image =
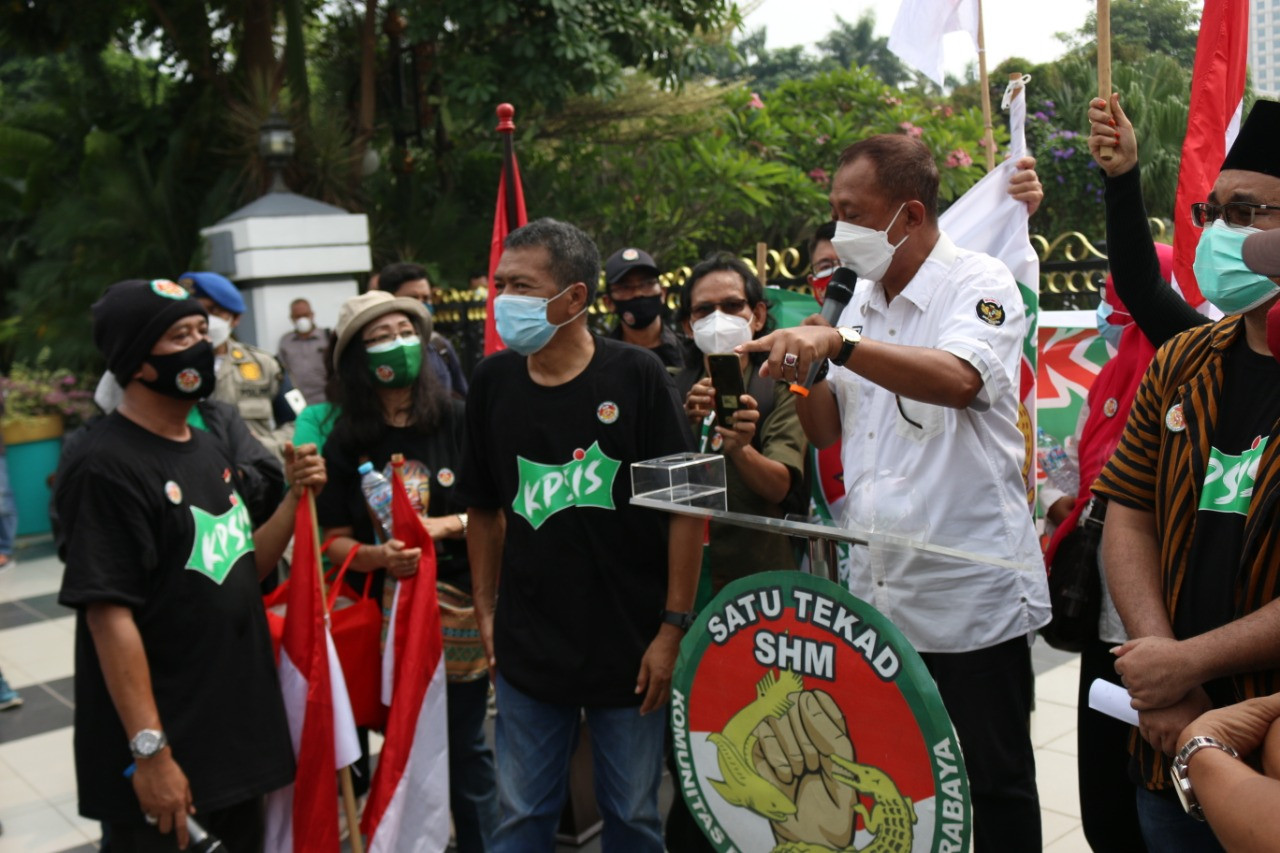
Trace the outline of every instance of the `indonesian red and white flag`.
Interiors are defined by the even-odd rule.
[[[342,670],[326,622],[311,500],[300,500],[295,520],[295,545],[278,669],[296,763],[295,783],[268,795],[265,851],[272,853],[336,853],[340,850],[336,770],[356,762],[361,752]]]
[[[1197,284],[1192,267],[1201,234],[1191,220],[1190,205],[1207,200],[1222,163],[1240,128],[1246,75],[1249,14],[1249,0],[1206,0],[1202,14],[1192,78],[1187,131],[1183,143],[1174,214],[1174,282],[1189,304],[1203,311],[1208,306]]]
[[[498,187],[491,241],[489,265],[489,283],[485,329],[484,354],[489,355],[506,347],[496,329],[494,305],[496,294],[493,281],[506,239],[510,232],[527,224],[528,220],[519,167],[513,143],[514,124],[511,120],[515,110],[508,103],[498,107],[499,123],[497,129],[503,136],[503,160]]]
[[[943,56],[943,37],[952,32],[965,32],[970,35],[974,49],[977,50],[980,11],[977,0],[903,0],[888,41],[888,48],[907,64],[918,69],[940,86],[944,85]]]
[[[447,847],[450,829],[446,686],[442,633],[436,589],[437,568],[434,547],[408,497],[398,466],[392,469],[392,534],[408,548],[421,548],[418,572],[398,582],[384,656],[384,675],[390,675],[390,702],[385,738],[362,821],[370,853],[437,853]]]

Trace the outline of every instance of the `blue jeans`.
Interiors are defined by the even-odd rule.
[[[591,733],[596,800],[603,819],[602,850],[606,853],[663,853],[662,825],[658,804],[666,714],[660,710],[641,717],[638,707],[587,707],[544,703],[518,691],[499,675],[496,682],[498,713],[496,728],[498,787],[502,819],[494,838],[493,850],[502,853],[552,853],[556,847],[555,834],[566,797],[569,761],[578,740],[578,726],[583,710]]]
[[[499,817],[493,758],[485,739],[484,728],[489,682],[486,676],[466,683],[449,683],[447,687],[450,792],[450,804],[456,835],[458,853],[482,853],[490,849]]]
[[[12,556],[18,522],[14,497],[10,487],[7,464],[7,459],[4,453],[0,452],[0,554]]]
[[[1136,795],[1137,810],[1140,827],[1148,850],[1164,853],[1222,853],[1223,848],[1207,823],[1196,820],[1186,813],[1177,798],[1151,791],[1139,785]]]

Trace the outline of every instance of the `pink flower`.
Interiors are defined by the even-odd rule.
[[[808,175],[814,182],[825,186],[829,180],[829,176],[825,169],[817,167],[808,172]]]
[[[908,121],[904,121],[899,124],[899,127],[908,135],[914,138],[920,138],[923,133],[923,128],[919,127]]]
[[[887,93],[881,96],[881,102],[889,106],[898,106],[902,104],[902,100]]]
[[[765,106],[758,93],[752,91],[751,95],[751,99],[748,104],[748,107],[752,109],[763,109]]]
[[[970,166],[973,162],[971,157],[968,152],[963,149],[956,149],[950,152],[945,162],[948,167],[953,168]]]
[[[825,134],[819,135],[815,141],[819,145],[823,145],[827,144],[830,140],[830,136]]]

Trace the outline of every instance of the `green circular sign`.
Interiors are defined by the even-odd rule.
[[[693,816],[717,850],[783,853],[961,853],[970,849],[971,807],[967,777],[958,739],[923,661],[904,637],[880,612],[831,582],[800,572],[772,572],[745,577],[726,586],[698,617],[682,644],[673,682],[671,713],[678,787]]]

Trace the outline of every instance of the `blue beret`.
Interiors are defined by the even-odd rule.
[[[243,314],[246,307],[242,296],[233,283],[222,275],[212,272],[185,272],[179,280],[179,284],[190,287],[194,295],[207,297],[220,307],[235,314]]]

